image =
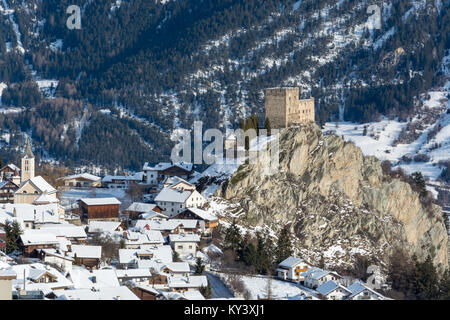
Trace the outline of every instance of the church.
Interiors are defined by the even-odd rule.
[[[41,176],[35,176],[35,158],[32,149],[30,140],[28,139],[24,154],[21,159],[20,180],[20,185],[14,194],[14,204],[33,204],[38,205],[55,203],[59,203],[57,196],[57,190],[53,187]]]

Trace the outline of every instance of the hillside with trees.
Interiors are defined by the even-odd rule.
[[[196,0],[166,1],[127,0],[115,7],[116,1],[63,0],[31,1],[5,0],[13,14],[0,16],[0,82],[7,85],[2,95],[2,108],[22,108],[20,112],[7,112],[0,114],[1,131],[14,136],[27,132],[45,157],[66,161],[70,158],[77,164],[92,163],[99,165],[117,163],[126,168],[135,169],[145,161],[155,161],[155,151],[159,158],[169,158],[172,144],[170,133],[178,127],[191,128],[194,120],[202,120],[205,128],[239,127],[240,121],[255,113],[264,124],[264,88],[278,86],[300,86],[302,97],[314,96],[316,100],[316,121],[321,124],[330,120],[342,119],[357,122],[374,121],[383,116],[406,119],[414,114],[417,96],[443,81],[441,65],[450,44],[449,2],[395,0],[381,7],[381,29],[372,29],[368,23],[368,2],[361,0],[332,1],[256,0]],[[81,30],[71,30],[66,27],[68,5],[74,4],[81,8]],[[42,79],[57,80],[57,87],[44,90],[36,84]],[[15,148],[14,139],[4,142],[3,152],[7,158],[7,148]],[[104,146],[93,134],[109,139]],[[49,107],[58,109],[58,113],[41,111]],[[112,145],[123,152],[110,152]]]

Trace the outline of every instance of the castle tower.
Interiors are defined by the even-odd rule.
[[[304,124],[316,121],[315,120],[315,102],[314,98],[299,100],[299,88],[267,88],[265,100],[266,108],[266,117],[270,120],[271,128],[285,128],[295,124]]]
[[[34,177],[35,171],[35,160],[34,155],[32,151],[31,142],[29,138],[28,137],[26,148],[21,160],[21,183],[23,183],[28,180]]]

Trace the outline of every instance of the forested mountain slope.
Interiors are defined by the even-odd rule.
[[[10,153],[23,139],[23,133],[31,136],[46,158],[81,164],[114,165],[135,169],[145,161],[155,161],[170,155],[172,130],[179,127],[191,128],[193,120],[203,120],[206,127],[223,128],[237,125],[241,119],[255,112],[264,119],[264,88],[276,86],[300,86],[303,98],[312,95],[316,98],[316,120],[320,123],[337,119],[361,122],[377,120],[382,115],[405,120],[412,115],[419,95],[443,83],[442,62],[450,45],[449,0],[376,2],[381,12],[381,29],[374,29],[367,9],[374,2],[359,0],[305,0],[301,1],[261,0],[188,0],[166,1],[131,0],[0,0],[0,83],[2,111],[0,118],[3,152]],[[81,8],[81,30],[67,29],[67,7],[74,4]]]

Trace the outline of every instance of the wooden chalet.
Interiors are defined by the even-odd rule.
[[[93,220],[108,221],[119,221],[119,206],[121,203],[118,199],[114,198],[83,198],[78,201],[82,216],[82,219],[88,222]]]

